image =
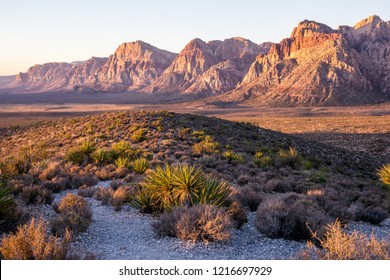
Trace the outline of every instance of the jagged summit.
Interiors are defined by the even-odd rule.
[[[305,20],[301,22],[299,22],[298,26],[294,28],[291,34],[290,38],[299,37],[299,36],[306,37],[312,36],[313,34],[318,33],[327,34],[337,32],[325,24],[324,24],[309,20]]]
[[[171,93],[198,94],[202,96],[218,95],[219,100],[249,102],[256,105],[283,106],[332,106],[366,104],[390,101],[390,21],[386,22],[374,14],[352,26],[340,26],[336,31],[325,24],[310,20],[301,21],[292,31],[291,36],[276,44],[269,42],[258,44],[241,37],[206,42],[198,38],[192,40],[177,54],[162,50],[142,41],[122,43],[109,58],[92,58],[88,61],[72,63],[53,63],[33,66],[25,73],[19,73],[11,89],[25,92],[66,91],[85,91],[108,92],[135,91],[147,93]]]

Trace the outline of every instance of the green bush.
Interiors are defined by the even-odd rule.
[[[193,149],[194,153],[199,154],[213,154],[217,152],[219,147],[219,143],[214,141],[213,137],[207,136],[201,142],[197,143],[194,144]]]
[[[91,157],[93,161],[97,164],[101,165],[105,163],[108,163],[110,159],[110,156],[108,151],[104,149],[99,148],[91,154]]]
[[[70,149],[70,150],[66,152],[65,157],[66,161],[70,162],[76,165],[80,165],[84,162],[85,158],[85,156],[83,152],[81,150],[77,149]]]
[[[140,158],[135,159],[133,163],[132,162],[132,167],[135,172],[139,174],[143,174],[149,167],[149,161],[145,158],[142,157]]]

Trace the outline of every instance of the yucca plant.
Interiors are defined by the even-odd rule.
[[[141,157],[139,158],[138,158],[133,162],[132,167],[135,172],[139,174],[143,174],[149,167],[149,160],[145,158]]]
[[[383,183],[389,186],[390,186],[390,162],[389,164],[383,165],[383,167],[377,171],[379,178]]]
[[[104,164],[105,163],[109,162],[110,156],[108,151],[104,149],[99,148],[91,154],[91,157],[94,162],[100,165]]]
[[[268,167],[273,165],[274,163],[274,162],[271,156],[267,155],[266,155],[262,152],[257,152],[254,157],[253,162],[259,167]]]
[[[229,193],[229,188],[227,184],[215,178],[212,179],[205,177],[201,169],[194,166],[182,165],[175,167],[166,164],[164,168],[159,166],[152,172],[147,177],[142,185],[144,195],[149,195],[150,198],[161,212],[167,211],[171,211],[173,207],[186,205],[190,207],[197,204],[212,204],[220,207]]]
[[[83,152],[78,149],[71,149],[66,152],[65,157],[66,161],[68,161],[72,163],[77,165],[81,165],[83,162],[85,158],[85,156]]]
[[[161,210],[158,204],[148,191],[144,189],[140,189],[131,197],[130,204],[133,207],[137,209],[142,213],[151,214],[155,212],[160,212]]]
[[[95,150],[95,144],[89,139],[84,139],[80,145],[79,150],[84,154],[88,156],[90,156]]]
[[[215,141],[214,140],[211,136],[206,136],[201,142],[194,144],[193,149],[196,154],[212,154],[217,152],[219,147],[219,143]]]
[[[192,200],[193,204],[211,204],[219,207],[223,205],[224,202],[230,193],[230,188],[228,184],[222,181],[215,177],[208,177],[203,180],[203,184],[197,187],[195,195]]]
[[[178,205],[182,205],[193,204],[194,199],[197,194],[197,190],[204,184],[204,177],[201,169],[194,166],[182,165],[174,168],[173,183],[172,195],[174,200]]]
[[[174,200],[172,194],[173,184],[172,184],[174,176],[174,168],[167,164],[166,164],[164,168],[157,166],[155,170],[147,176],[146,180],[142,185],[144,190],[158,206],[159,208],[164,209],[171,209],[171,207],[175,205]]]
[[[231,150],[228,150],[223,153],[223,157],[229,161],[229,162],[234,163],[243,163],[245,160],[243,155],[235,152]]]
[[[129,168],[131,166],[131,162],[129,158],[127,157],[120,157],[115,160],[115,165],[120,168]]]
[[[120,141],[112,145],[112,150],[117,153],[118,157],[129,157],[134,156],[134,150],[131,144],[130,143],[123,140]]]
[[[7,187],[4,182],[0,179],[0,214],[7,212],[7,211],[14,203],[14,199],[11,193],[11,188]],[[1,224],[1,220],[0,222]]]

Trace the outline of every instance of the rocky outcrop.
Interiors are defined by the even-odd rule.
[[[245,100],[260,105],[283,106],[319,106],[326,105],[331,106],[364,104],[379,102],[387,98],[382,90],[386,89],[382,75],[377,72],[386,73],[385,66],[381,69],[373,65],[372,57],[375,53],[379,65],[388,65],[387,53],[383,45],[388,46],[389,40],[384,36],[387,26],[378,27],[383,23],[374,16],[372,20],[368,19],[351,28],[342,27],[338,30],[334,30],[326,25],[306,20],[300,23],[293,31],[290,38],[284,39],[278,44],[273,45],[267,55],[259,55],[251,66],[239,87],[226,96],[224,100]],[[377,29],[384,34],[378,36],[372,34]],[[380,38],[382,45],[375,41]]]
[[[170,67],[165,71],[162,76],[153,83],[150,87],[144,90],[148,92],[179,92],[208,95],[222,93],[235,88],[242,79],[257,55],[267,50],[267,45],[260,46],[250,41],[240,37],[235,37],[221,41],[213,41],[206,43],[199,39],[195,39],[190,42],[177,57]]]
[[[166,68],[170,65],[175,58],[176,54],[163,50],[159,49],[141,41],[135,41],[137,42],[125,43],[118,47],[114,54],[110,56],[105,64],[97,71],[96,75],[95,88],[104,91],[136,90],[144,87],[148,85],[161,75]]]

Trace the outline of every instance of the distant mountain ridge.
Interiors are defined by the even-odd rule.
[[[192,39],[178,55],[155,47],[141,41],[124,43],[108,58],[92,58],[84,62],[70,63],[50,63],[32,66],[26,73],[20,73],[8,89],[12,91],[41,92],[53,91],[76,92],[111,92],[134,91],[148,93],[172,93],[195,94],[202,96],[211,96],[212,100],[230,102],[245,102],[261,106],[336,106],[370,104],[390,101],[390,22],[385,22],[377,16],[372,16],[359,22],[354,26],[341,26],[336,30],[324,24],[306,20],[302,21],[293,30],[290,37],[276,44],[267,42],[259,45],[241,37],[236,37],[220,41],[205,42],[200,39]]]

